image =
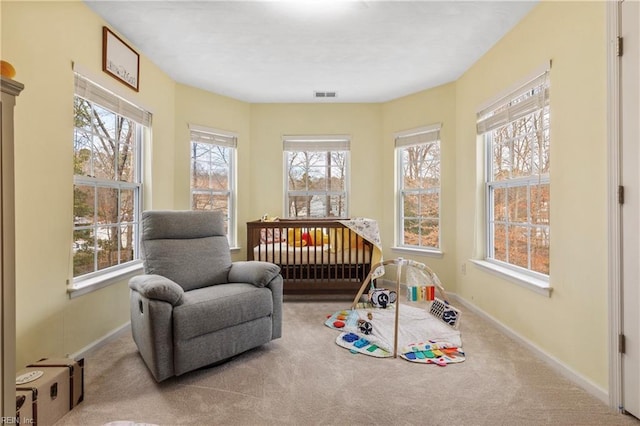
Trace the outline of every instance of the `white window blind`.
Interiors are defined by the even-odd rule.
[[[350,140],[348,136],[283,136],[283,147],[284,151],[304,151],[308,152],[317,151],[350,151]]]
[[[194,125],[189,125],[190,133],[192,142],[212,144],[232,148],[237,148],[237,136],[217,130]]]
[[[507,95],[497,100],[477,113],[477,133],[480,135],[500,127],[534,112],[548,105],[549,99],[548,76],[548,71],[547,71],[521,86]]]
[[[436,125],[438,126],[422,129],[417,129],[414,131],[404,134],[397,134],[395,138],[395,144],[396,148],[414,146],[427,143],[439,141],[440,139],[440,131],[441,125]]]
[[[146,127],[150,127],[152,120],[152,114],[145,110],[116,95],[112,92],[96,84],[80,74],[74,71],[75,81],[75,94],[80,97],[97,104],[109,110],[134,121]]]

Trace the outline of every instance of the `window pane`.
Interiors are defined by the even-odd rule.
[[[230,156],[231,149],[229,148],[217,146],[213,146],[211,153],[211,161],[210,165],[211,171],[211,189],[216,190],[225,190],[229,189]]]
[[[403,226],[404,234],[403,232],[404,244],[409,245],[420,246],[420,221],[417,219],[405,219]]]
[[[192,193],[192,208],[195,210],[213,210],[213,202],[212,195],[208,193]]]
[[[135,182],[135,155],[134,150],[132,145],[126,144],[117,144],[118,151],[117,156],[118,160],[117,171],[117,180],[124,182]]]
[[[133,130],[134,132],[135,125],[133,121],[120,116],[119,116],[117,120],[119,134],[117,140],[123,143],[129,144],[133,143],[134,139]]]
[[[403,186],[408,189],[434,187],[439,186],[440,163],[439,158],[439,144],[430,143],[406,148],[402,150],[403,168]]]
[[[191,184],[192,188],[199,189],[206,189],[210,187],[210,182],[211,180],[209,163],[202,161],[195,161],[192,166],[192,179]]]
[[[120,215],[119,220],[124,223],[131,222],[135,220],[134,210],[135,204],[135,191],[132,189],[120,189]]]
[[[508,187],[508,208],[509,222],[528,223],[528,217],[527,186],[521,186],[519,187]]]
[[[292,191],[301,190],[307,190],[307,176],[306,167],[298,166],[293,166],[289,169],[288,178],[288,190]]]
[[[74,97],[74,125],[76,128],[83,129],[89,131],[92,127],[92,111],[90,102],[78,97]]]
[[[420,226],[420,246],[426,247],[430,247],[439,248],[439,221],[435,219],[431,220],[425,220],[421,221]]]
[[[311,166],[313,167],[309,167],[308,172],[306,178],[308,182],[308,190],[315,191],[328,191],[328,181],[327,183],[328,175],[328,169],[325,167],[315,167]]]
[[[508,262],[517,266],[525,268],[529,268],[529,255],[528,236],[529,228],[522,226],[510,226],[508,230],[508,243],[509,245]]]
[[[492,172],[493,180],[496,181],[506,180],[510,177],[511,151],[509,145],[500,142],[500,138],[496,136],[496,140],[493,146],[492,153],[493,153],[492,164]]]
[[[225,217],[228,217],[229,209],[229,196],[225,194],[223,195],[217,194],[212,196],[213,204],[212,209],[214,210],[223,212]]]
[[[347,217],[347,200],[345,192],[346,187],[347,157],[348,152],[338,151],[299,151],[295,152],[285,152],[287,171],[286,195],[288,204],[287,217]]]
[[[506,225],[500,224],[494,224],[493,227],[494,232],[493,239],[493,257],[494,259],[506,262],[507,260],[507,238]]]
[[[539,135],[538,135],[540,146],[541,144],[540,153],[540,160],[541,164],[540,173],[549,173],[550,167],[550,147],[549,115],[547,110],[544,115],[544,121],[543,119],[544,126],[542,130],[538,130]]]
[[[425,194],[420,195],[420,216],[428,218],[435,218],[439,217],[439,193],[434,193],[430,192]]]
[[[336,166],[329,169],[328,184],[328,190],[333,191],[345,191],[345,170],[344,166]]]
[[[128,261],[134,260],[134,249],[135,227],[132,223],[128,225],[122,225],[120,229],[120,264]]]
[[[80,129],[75,129],[74,134],[74,175],[80,175],[89,176],[93,175],[92,164],[93,149],[92,142],[92,136],[90,132]]]
[[[94,136],[93,141],[94,162],[93,167],[93,176],[100,179],[109,180],[116,180],[115,165],[115,143],[111,140],[98,136]]]
[[[94,267],[95,261],[94,257],[95,253],[94,246],[95,241],[93,233],[91,229],[83,229],[81,230],[75,230],[73,236],[74,240],[73,245],[73,263],[74,277],[92,272],[94,271]]]
[[[304,217],[308,215],[309,207],[311,196],[301,196],[293,195],[288,197],[288,213],[289,217]]]
[[[118,265],[119,255],[118,251],[119,245],[119,227],[113,226],[107,227],[97,227],[97,234],[98,258],[98,271],[108,267]]]
[[[547,227],[534,227],[532,230],[531,241],[532,249],[531,270],[549,275],[549,231]]]
[[[98,205],[97,218],[98,224],[113,224],[117,223],[118,217],[118,189],[114,188],[106,188],[102,187],[97,189],[98,201]]]
[[[543,184],[541,185],[535,185],[531,186],[531,220],[533,224],[549,224],[549,204],[550,188],[549,184]]]
[[[419,216],[420,197],[419,194],[406,194],[403,198],[404,203],[403,204],[403,217],[410,218],[414,218]]]
[[[346,209],[346,195],[333,195],[328,197],[329,209],[328,213],[321,214],[318,210],[318,213],[313,215],[313,217],[346,217],[347,214]],[[324,198],[323,196],[319,198]]]
[[[93,106],[93,113],[92,120],[93,118],[94,131],[101,137],[105,139],[117,140],[116,133],[116,114],[101,107],[95,104]]]
[[[512,178],[531,175],[531,165],[532,157],[530,135],[526,134],[515,139],[512,144],[512,159],[511,176]],[[518,120],[513,124],[522,123],[522,127],[526,127],[526,121]],[[526,128],[521,130],[526,131]]]
[[[289,195],[289,217],[346,217],[346,195],[330,195]]]
[[[193,209],[200,210],[211,210],[222,211],[227,217],[229,213],[229,194],[216,194],[212,192],[196,192],[192,194]]]
[[[74,186],[74,225],[79,226],[90,225],[94,223],[95,187],[91,186]]]
[[[421,157],[421,162],[420,166],[423,183],[422,188],[439,187],[440,183],[440,154],[439,143],[431,143],[423,146],[419,146],[420,149],[418,151]]]
[[[290,191],[300,191],[304,190],[317,191],[343,191],[345,187],[345,181],[346,163],[344,153],[320,152],[299,153],[287,153],[288,175],[287,189]]]
[[[507,217],[506,213],[507,211],[506,197],[507,189],[505,188],[493,188],[493,215],[495,221],[505,221]]]

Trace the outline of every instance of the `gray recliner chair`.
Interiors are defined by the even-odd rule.
[[[134,277],[129,281],[130,293],[131,325],[133,338],[144,361],[158,382],[229,358],[280,337],[282,332],[282,292],[283,284],[279,266],[270,263],[254,261],[232,262],[222,216],[219,212],[201,211],[145,211],[142,216],[141,248],[145,274]]]

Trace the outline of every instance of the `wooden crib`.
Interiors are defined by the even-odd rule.
[[[285,219],[271,222],[255,221],[247,222],[247,260],[259,260],[274,263],[280,266],[284,282],[284,294],[355,294],[370,271],[373,245],[356,233],[335,219],[317,219],[313,220]]]

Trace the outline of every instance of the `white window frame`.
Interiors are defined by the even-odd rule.
[[[228,209],[227,215],[225,219],[227,223],[227,234],[229,245],[233,248],[237,248],[237,210],[236,205],[237,201],[237,143],[238,137],[235,133],[193,124],[189,124],[190,136],[190,190],[191,208],[194,209],[194,195],[199,194],[210,195],[208,196],[222,195],[227,197]],[[195,143],[212,145],[229,149],[228,183],[228,187],[225,191],[211,189],[193,188],[193,176],[194,168],[193,148]]]
[[[100,179],[92,176],[74,175],[73,186],[92,186],[96,188],[108,188],[122,190],[132,190],[134,195],[133,218],[123,223],[132,224],[134,228],[133,245],[133,259],[107,268],[97,269],[95,257],[93,272],[74,277],[74,272],[70,272],[68,292],[72,298],[128,278],[142,271],[142,265],[139,248],[140,222],[143,201],[143,140],[148,134],[152,118],[151,113],[98,84],[75,71],[74,76],[74,103],[76,98],[80,98],[91,103],[135,122],[134,161],[134,173],[133,182]],[[96,232],[100,225],[95,220],[92,225],[80,226],[73,225],[73,230],[91,229]],[[119,218],[115,226],[123,226]],[[71,258],[75,256],[72,249]]]
[[[396,215],[395,250],[415,251],[438,255],[442,255],[441,196],[441,140],[440,135],[441,123],[434,124],[401,132],[395,134],[396,182]],[[417,195],[438,193],[438,217],[425,217],[421,215],[412,218],[419,221],[428,220],[438,220],[438,239],[437,246],[430,246],[419,244],[409,244],[404,241],[405,230],[404,226],[406,217],[404,209],[406,195]],[[438,187],[433,186],[417,188],[404,188],[404,173],[405,165],[403,153],[405,149],[421,145],[425,146],[430,144],[437,144],[438,150]]]
[[[477,132],[484,144],[485,160],[485,177],[484,181],[485,191],[485,255],[483,261],[473,262],[544,294],[550,294],[549,275],[532,269],[531,259],[532,255],[530,233],[527,240],[527,250],[528,266],[524,267],[512,263],[494,258],[494,225],[498,222],[508,228],[511,223],[508,218],[508,208],[505,207],[506,220],[496,221],[494,214],[494,190],[506,188],[526,188],[527,198],[527,220],[513,225],[531,229],[538,228],[545,228],[550,236],[551,226],[532,222],[530,198],[530,187],[540,185],[550,185],[549,171],[500,180],[493,180],[493,147],[492,132],[530,115],[542,112],[547,118],[542,121],[549,123],[549,67],[545,66],[542,70],[538,70],[532,76],[480,110],[477,115]],[[550,139],[549,128],[542,129]],[[506,252],[508,257],[509,250],[507,238]],[[536,93],[524,98],[522,95]]]
[[[349,187],[350,189],[350,136],[346,135],[288,135],[283,137],[283,167],[284,173],[283,177],[284,193],[283,217],[290,218],[289,207],[290,197],[295,196],[344,196],[344,214],[334,218],[349,218],[350,206]],[[344,188],[340,191],[319,191],[307,190],[297,191],[289,190],[288,181],[289,171],[288,152],[344,152],[345,165],[344,178]],[[309,216],[299,217],[300,218],[312,218]]]

